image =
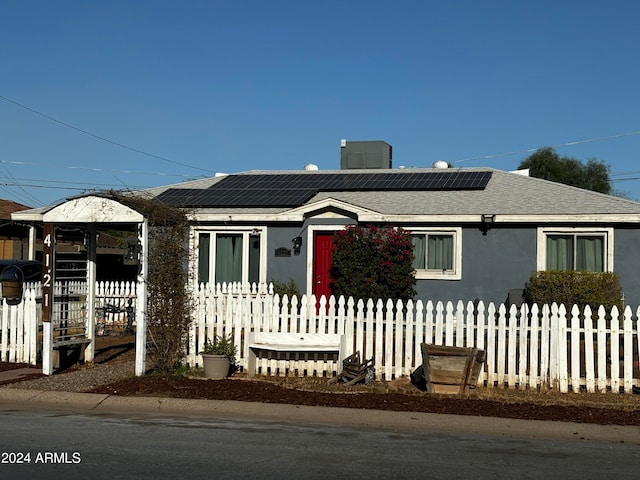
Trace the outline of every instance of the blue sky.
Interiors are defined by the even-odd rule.
[[[615,189],[640,200],[640,64],[638,60],[640,3],[629,1],[346,1],[90,1],[58,1],[4,0],[0,20],[0,196],[37,208],[93,189],[150,187],[226,172],[260,169],[300,169],[310,162],[325,170],[339,168],[340,140],[385,140],[393,146],[394,166],[427,167],[440,158],[462,168],[487,166],[510,171],[537,148],[554,145],[559,153],[585,161],[593,157],[610,165]]]

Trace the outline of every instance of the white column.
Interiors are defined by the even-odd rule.
[[[52,321],[47,322],[43,322],[43,340],[42,363],[42,373],[45,375],[53,375],[53,334]]]
[[[87,251],[87,307],[86,336],[91,340],[85,349],[85,362],[93,362],[95,354],[95,309],[96,287],[96,269],[97,247],[97,239],[96,224],[92,223],[87,225],[87,234],[88,238]]]
[[[36,246],[36,230],[35,225],[32,224],[29,228],[28,253],[28,259],[31,260],[35,260]]]
[[[141,246],[141,250],[139,258],[140,262],[140,266],[139,273],[137,277],[136,292],[137,299],[136,308],[136,345],[135,350],[136,354],[135,369],[135,375],[140,376],[144,375],[146,368],[146,328],[147,324],[146,319],[147,287],[146,283],[148,271],[148,224],[146,218],[139,226],[139,241]]]

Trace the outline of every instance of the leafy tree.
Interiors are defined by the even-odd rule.
[[[610,195],[612,190],[609,174],[609,166],[603,162],[596,159],[591,159],[585,164],[576,159],[560,155],[550,146],[539,149],[520,163],[518,169],[529,169],[532,177],[540,178],[573,186]]]
[[[413,263],[414,255],[410,232],[392,227],[360,226],[349,226],[334,234],[331,273],[332,290],[334,294],[357,299],[399,299],[406,300],[416,295]]]

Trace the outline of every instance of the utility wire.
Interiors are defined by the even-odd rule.
[[[144,155],[158,159],[167,162],[189,168],[206,172],[215,173],[210,170],[179,162],[134,148],[98,135],[65,122],[27,106],[22,104],[7,97],[0,95],[0,98],[19,107],[29,111],[66,127],[85,134],[100,140],[125,149]]]
[[[612,173],[611,176],[620,176],[631,175],[635,175],[640,174],[640,171],[628,171],[630,172],[626,172]]]
[[[72,187],[74,186],[49,186],[37,184],[31,184],[23,183],[19,184],[14,182],[0,182],[0,186],[9,187],[19,187],[36,188],[57,189],[61,190],[88,191],[99,191],[105,189],[99,188],[95,188],[84,186]]]
[[[630,178],[625,178],[615,179],[609,180],[612,182],[616,182],[631,181],[635,181],[640,180],[640,177],[628,177]]]
[[[28,162],[20,161],[0,160],[0,163],[7,164],[11,164],[21,166],[35,166],[49,168],[62,168],[76,170],[83,170],[99,172],[124,173],[129,174],[151,175],[162,176],[171,176],[189,178],[193,178],[192,175],[168,173],[140,171],[126,170],[108,169],[93,167],[66,165],[53,165],[48,163]]]
[[[12,180],[16,186],[24,184],[17,183],[20,181],[25,182],[36,182],[53,184],[70,185],[70,186],[75,185],[79,186],[86,187],[87,182],[76,182],[72,181],[52,180],[39,179],[25,178],[19,178],[11,176],[6,178],[5,180]],[[93,186],[100,187],[109,188],[121,186],[123,183],[92,183]],[[136,189],[153,188],[150,186],[137,186]],[[4,179],[0,176],[0,182]],[[76,187],[69,187],[72,188],[78,188]]]
[[[18,185],[18,187],[20,191],[21,192],[20,197],[24,199],[27,199],[29,201],[27,203],[31,202],[40,203],[40,201],[34,196],[24,188],[22,186]],[[13,175],[9,170],[5,164],[2,164],[3,169],[6,171],[7,177],[15,182],[16,182],[16,178]]]
[[[577,141],[568,142],[554,145],[551,145],[551,148],[557,148],[567,146],[572,146],[600,141],[615,139],[629,136],[640,135],[640,131],[633,131],[630,132],[595,138]],[[498,154],[473,157],[451,161],[451,163],[459,163],[477,160],[487,159],[491,159],[500,157],[525,154],[534,152],[543,147],[537,147],[519,151],[507,152]]]

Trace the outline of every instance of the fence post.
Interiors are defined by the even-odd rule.
[[[529,318],[528,305],[524,302],[519,309],[514,305],[516,311],[516,315],[519,315],[518,319],[519,343],[518,347],[519,355],[518,376],[519,380],[518,383],[520,389],[524,389],[527,384],[527,373],[530,369],[529,356],[530,351],[529,346],[530,341],[529,332]]]
[[[581,353],[580,330],[580,308],[574,304],[571,310],[570,337],[571,340],[570,345],[570,382],[572,391],[576,393],[580,392],[581,368],[580,359]]]
[[[610,340],[610,368],[611,375],[610,383],[612,393],[620,393],[620,381],[619,362],[620,356],[619,352],[620,340],[619,315],[618,308],[614,305],[611,311]]]
[[[624,369],[623,375],[624,379],[624,393],[631,393],[633,389],[633,360],[632,337],[633,334],[632,329],[632,313],[630,308],[628,305],[624,311],[623,329],[624,331],[623,345]]]
[[[595,374],[594,363],[595,361],[594,352],[593,321],[591,308],[587,305],[584,310],[584,347],[586,386],[586,391],[593,394],[595,391]]]
[[[558,309],[558,350],[557,348],[558,356],[558,360],[557,364],[558,370],[558,379],[560,392],[564,393],[568,393],[568,374],[567,351],[567,329],[566,308],[564,304],[561,304]]]
[[[472,347],[475,346],[479,349],[485,351],[485,360],[487,357],[487,349],[485,345],[485,334],[488,326],[485,324],[486,320],[484,306],[483,302],[469,302],[469,307],[470,311],[473,310],[473,315],[475,327],[475,338],[472,338],[472,343],[468,345]],[[486,370],[486,361],[482,366],[479,375],[480,382],[484,383],[483,379],[485,378]]]
[[[357,313],[357,318],[361,319],[364,315],[365,329],[366,339],[363,354],[363,358],[372,358],[376,355],[375,363],[376,361],[375,369],[377,374],[379,374],[379,368],[377,362],[377,350],[374,346],[377,333],[376,332],[376,328],[374,314],[374,304],[372,299],[368,299],[366,305],[366,313],[365,310],[365,304],[362,299],[359,299],[357,305],[358,315]]]
[[[538,387],[541,383],[538,378],[540,370],[539,366],[539,362],[541,358],[538,354],[540,342],[539,339],[540,332],[539,323],[539,310],[537,305],[533,304],[531,308],[529,317],[530,321],[530,345],[529,366],[530,364],[529,373],[529,387],[533,389]]]
[[[402,301],[398,300],[395,307],[395,319],[394,323],[395,345],[395,351],[392,377],[398,378],[403,375],[404,368],[403,363],[403,345],[407,341],[405,340],[404,315],[404,307]]]
[[[393,370],[393,336],[394,324],[393,303],[389,298],[385,305],[385,314],[384,319],[385,333],[384,348],[385,358],[384,362],[385,380],[388,381],[392,380]]]
[[[497,344],[496,348],[497,350],[497,367],[496,371],[497,375],[498,386],[503,388],[506,381],[505,368],[506,370],[506,360],[505,356],[507,351],[506,338],[507,325],[506,320],[506,309],[503,303],[498,307],[498,321]]]
[[[413,352],[415,347],[416,336],[414,318],[414,307],[413,302],[410,298],[406,303],[405,316],[405,326],[403,330],[404,356],[404,366],[402,375],[410,375],[418,362],[417,357],[414,357]]]
[[[506,312],[506,306],[501,306],[501,312],[504,307],[508,328],[508,342],[507,349],[508,353],[507,362],[507,366],[508,388],[513,389],[518,379],[516,368],[516,353],[518,344],[517,313],[517,308],[515,305],[511,305],[510,310]]]

